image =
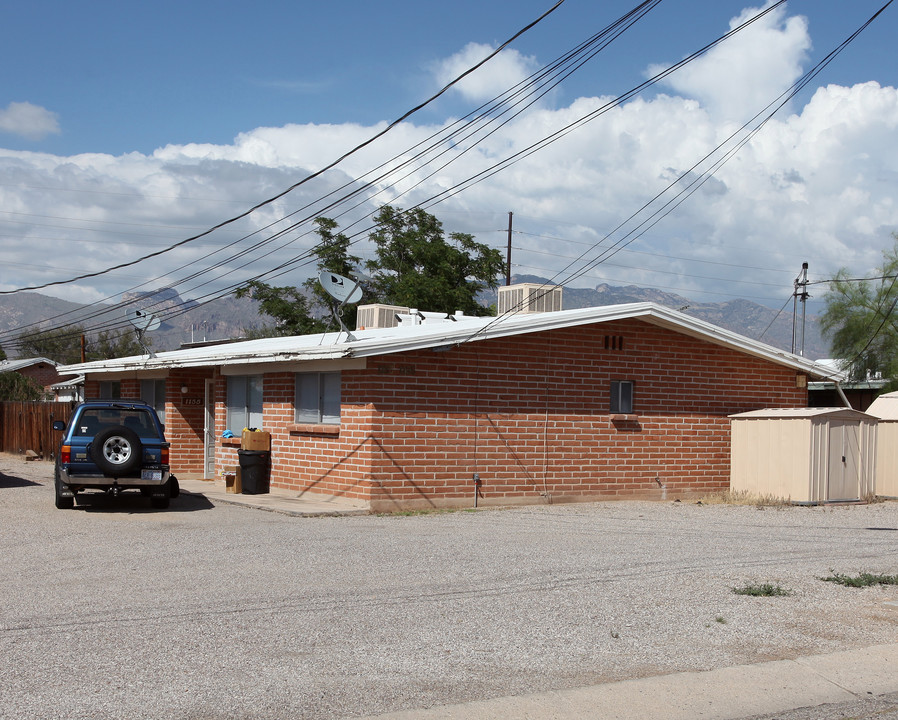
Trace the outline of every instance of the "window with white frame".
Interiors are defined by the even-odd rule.
[[[611,381],[610,413],[629,414],[633,413],[633,389],[634,385],[632,381]]]
[[[339,424],[341,409],[341,377],[340,372],[310,372],[296,374],[295,387],[295,422],[300,423],[329,424]]]
[[[145,379],[140,382],[141,399],[155,409],[160,420],[160,422],[165,423],[165,405],[166,383],[165,379]]]
[[[239,435],[244,428],[252,428],[261,429],[263,420],[263,376],[230,376],[227,380],[227,428]]]

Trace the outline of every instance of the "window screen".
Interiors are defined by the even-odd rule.
[[[614,413],[629,414],[633,412],[633,381],[611,381],[611,388],[610,412]]]
[[[236,434],[241,433],[244,428],[254,428],[261,429],[263,420],[263,381],[262,376],[233,376],[228,378],[227,391],[227,398],[228,414],[227,425],[230,430]]]
[[[166,383],[165,379],[154,380],[141,380],[141,399],[155,409],[159,418],[160,422],[165,423],[165,405]]]
[[[295,395],[295,421],[299,423],[312,423],[339,424],[341,408],[341,380],[339,371],[328,373],[300,373],[296,374]]]

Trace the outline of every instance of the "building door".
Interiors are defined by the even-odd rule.
[[[206,378],[205,383],[204,408],[204,477],[212,479],[215,475],[215,444],[216,440],[215,427],[214,380]]]
[[[829,435],[829,469],[826,501],[859,500],[860,434],[860,428],[858,424],[845,422],[831,421]]]

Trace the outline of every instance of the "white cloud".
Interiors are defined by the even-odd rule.
[[[525,56],[513,49],[505,49],[453,87],[466,99],[478,102],[490,100],[526,79],[540,67],[535,58]],[[486,57],[496,49],[486,44],[470,43],[460,51],[434,65],[433,74],[441,88]]]
[[[716,66],[710,57],[676,94],[638,99],[601,116],[539,152],[430,209],[449,231],[474,232],[480,240],[504,249],[508,210],[515,213],[514,272],[550,277],[583,253],[593,259],[601,250],[589,248],[622,223],[639,238],[631,247],[579,277],[573,286],[632,283],[675,290],[698,301],[748,297],[781,307],[803,260],[810,263],[812,280],[827,277],[843,266],[861,273],[876,266],[898,225],[894,188],[898,175],[898,90],[873,83],[819,88],[805,106],[774,120],[706,183],[656,225],[646,212],[628,223],[630,217],[725,138],[730,132],[719,113],[734,107],[726,97],[731,69],[759,63],[755,43],[731,46]],[[55,156],[0,150],[0,208],[0,252],[14,272],[0,276],[0,290],[65,277],[119,263],[189,236],[274,195],[381,130],[384,126],[306,124],[247,131],[227,145],[170,145],[151,154]],[[363,151],[249,219],[147,264],[46,292],[78,298],[108,296],[153,277],[151,288],[174,281],[261,241],[308,214],[335,217],[339,211],[314,202],[384,162],[394,169],[407,151],[440,128],[404,123]],[[446,168],[415,169],[408,178],[377,179],[378,194],[338,221],[349,233],[364,236],[367,223],[352,224],[365,211],[387,201],[404,207],[430,198],[604,105],[609,98],[579,98],[566,107],[534,109],[515,119],[473,151],[451,148],[437,163],[457,159]],[[808,48],[804,25],[780,15],[762,29],[772,58],[763,72],[743,74],[743,94],[767,101],[794,72],[790,67]],[[178,289],[187,296],[225,286],[299,254],[313,243],[306,224]],[[479,100],[527,75],[526,61],[511,54],[510,63],[466,91]],[[277,284],[298,284],[311,269],[301,265],[290,274],[272,279]],[[265,258],[260,255],[282,244],[286,247]],[[265,227],[292,212],[288,221]]]
[[[666,78],[664,84],[679,94],[697,99],[717,118],[745,122],[763,109],[798,79],[803,72],[802,65],[811,46],[807,20],[801,16],[787,17],[785,7],[781,6]],[[758,14],[763,8],[748,8],[730,21],[730,29],[737,27]],[[665,69],[663,65],[652,65],[646,75],[653,76]]]
[[[51,134],[58,134],[60,131],[57,114],[49,111],[42,107],[26,102],[12,102],[4,109],[0,109],[0,131],[11,134],[20,136],[30,140],[39,140]]]

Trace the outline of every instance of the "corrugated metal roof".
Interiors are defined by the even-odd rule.
[[[158,353],[155,357],[141,356],[91,362],[58,367],[61,373],[113,373],[182,367],[241,365],[372,357],[380,355],[455,346],[465,343],[634,318],[693,337],[759,357],[820,379],[834,376],[832,369],[654,303],[634,303],[533,314],[521,314],[503,318],[460,316],[454,321],[388,328],[352,331],[355,340],[347,342],[346,333],[268,338]]]
[[[882,420],[898,420],[898,392],[889,392],[881,395],[875,399],[867,409],[867,413],[873,415]]]
[[[37,357],[35,358],[24,358],[12,360],[8,360],[0,361],[0,372],[8,372],[15,371],[43,363],[55,368],[58,365],[53,361],[43,357]]]

